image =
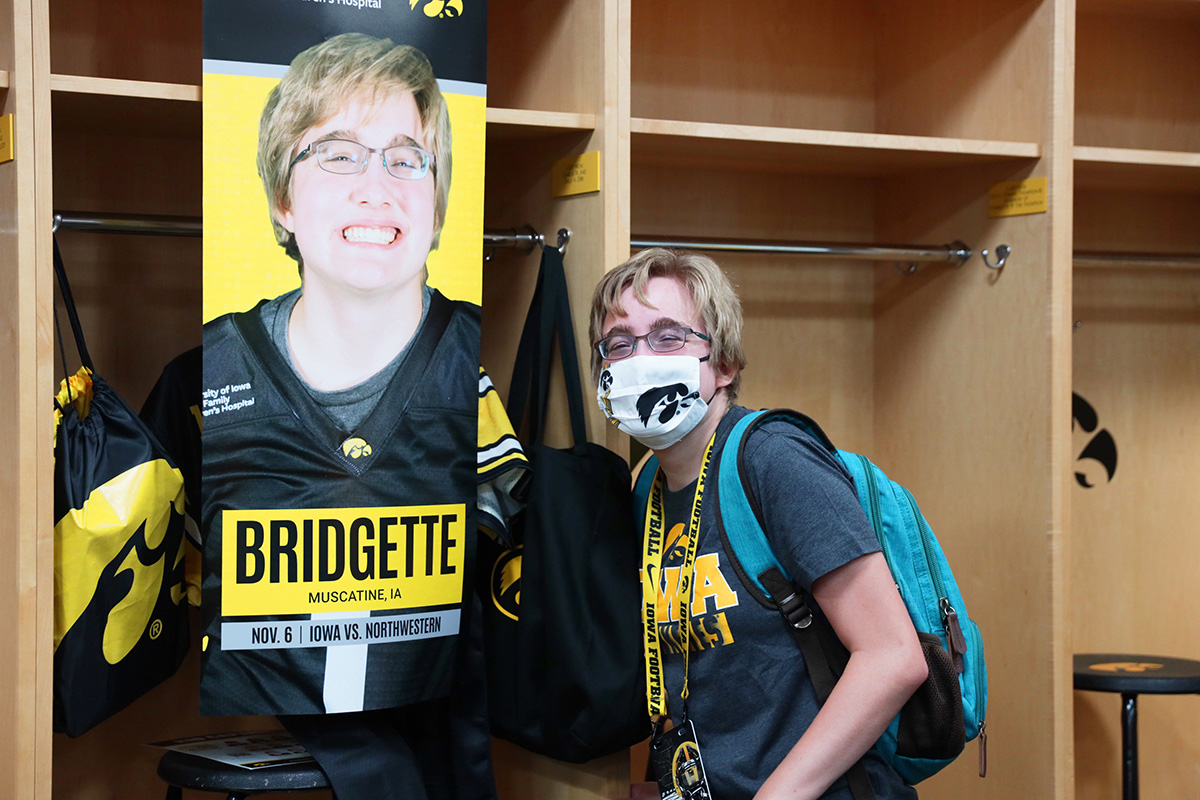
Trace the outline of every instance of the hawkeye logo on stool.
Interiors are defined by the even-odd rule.
[[[1109,663],[1091,665],[1089,669],[1097,671],[1108,672],[1116,672],[1139,673],[1162,669],[1164,665],[1158,663],[1136,662],[1113,662]]]

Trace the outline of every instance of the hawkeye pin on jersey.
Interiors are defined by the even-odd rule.
[[[434,293],[427,317],[375,409],[353,432],[341,431],[311,397],[271,341],[256,310],[219,318],[205,327],[203,510],[205,573],[203,592],[204,642],[201,712],[207,714],[312,714],[389,708],[439,697],[448,691],[461,615],[464,577],[474,558],[478,392],[479,309]]]

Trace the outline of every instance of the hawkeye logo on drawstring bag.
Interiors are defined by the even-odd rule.
[[[161,634],[162,622],[153,619],[160,586],[166,586],[172,604],[178,606],[185,588],[175,573],[184,556],[181,536],[184,507],[181,474],[164,460],[154,460],[130,469],[93,491],[82,508],[69,512],[56,525],[55,536],[58,583],[72,590],[57,592],[54,643],[55,650],[110,582],[126,587],[109,595],[100,645],[104,660],[112,666],[122,661],[148,632],[153,640]]]
[[[124,471],[91,490],[80,507],[68,509],[55,525],[54,692],[54,729],[77,737],[122,708],[174,673],[188,648],[187,612],[184,597],[184,498],[182,474],[163,459],[154,459]],[[58,479],[86,484],[87,470],[61,471]],[[72,436],[70,456],[78,456],[80,436]],[[60,451],[56,471],[63,462],[64,451]]]
[[[452,635],[458,633],[458,606],[462,600],[465,553],[465,504],[289,510],[228,510],[223,512],[221,601],[223,618],[363,612],[337,626],[314,621],[294,622],[222,622],[223,649],[310,647],[344,643],[368,644]],[[424,609],[411,615],[369,616],[372,611],[401,611],[407,609]]]

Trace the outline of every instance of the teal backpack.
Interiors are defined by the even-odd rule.
[[[938,772],[960,754],[968,740],[980,738],[980,776],[986,774],[986,720],[987,684],[982,639],[977,625],[967,616],[964,602],[944,554],[911,493],[862,456],[836,449],[815,422],[798,412],[782,409],[750,413],[736,423],[717,456],[715,494],[718,529],[735,570],[746,588],[763,604],[780,610],[801,649],[821,703],[826,700],[849,657],[827,621],[811,607],[805,592],[793,583],[773,553],[746,481],[739,468],[748,434],[765,421],[788,421],[826,446],[851,473],[858,495],[919,636],[929,668],[929,677],[897,715],[875,747],[908,783],[914,784]],[[635,513],[643,517],[658,463],[652,455],[638,476],[634,500]],[[874,797],[860,760],[846,776],[856,799]]]

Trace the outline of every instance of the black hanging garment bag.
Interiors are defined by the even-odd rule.
[[[55,269],[83,367],[72,376],[69,372],[55,401],[54,525],[55,564],[53,729],[76,737],[118,711],[174,673],[189,647],[184,578],[184,489],[182,475],[142,420],[93,369],[56,242]]]
[[[640,623],[639,537],[633,526],[630,472],[624,458],[586,439],[580,376],[561,252],[546,245],[535,293],[521,338],[507,406],[514,429],[520,432],[528,410],[523,446],[533,469],[524,511],[511,520],[516,550],[481,539],[480,560],[488,674],[489,714],[493,734],[551,758],[579,763],[619,751],[647,737],[650,731],[645,704]],[[560,347],[574,446],[558,450],[544,445],[553,343]]]

